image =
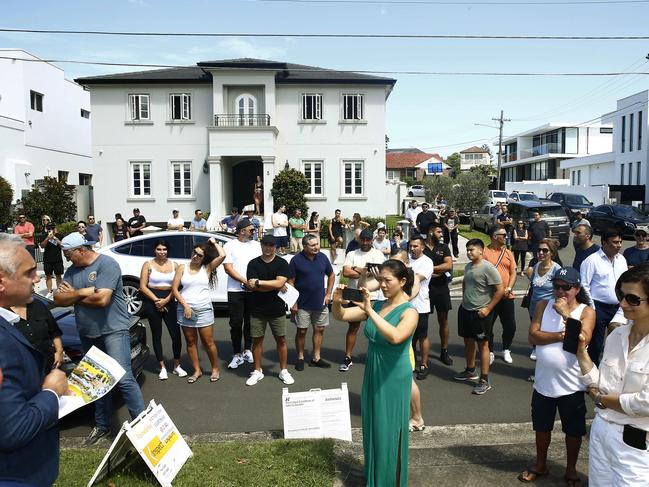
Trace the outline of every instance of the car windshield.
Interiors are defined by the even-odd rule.
[[[500,191],[494,191],[493,196],[493,197],[500,198],[507,198],[508,196],[506,192]]]
[[[535,194],[523,193],[519,193],[519,197],[521,201],[535,201],[539,199]]]
[[[615,214],[620,217],[627,218],[646,218],[647,214],[634,207],[628,206],[621,206],[619,207],[615,207]]]
[[[566,194],[565,199],[566,203],[571,204],[588,205],[590,204],[588,200],[582,195],[574,194]]]
[[[542,220],[548,218],[566,217],[565,210],[561,207],[542,207],[530,208],[527,210],[528,218],[532,219],[535,212],[539,212]]]

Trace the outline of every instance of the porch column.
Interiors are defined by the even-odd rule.
[[[271,195],[271,190],[275,174],[275,156],[262,156],[263,170],[264,210],[264,228],[272,228],[271,217],[273,210],[273,199]]]
[[[209,173],[210,215],[210,221],[212,228],[218,222],[221,216],[225,214],[225,207],[223,199],[223,193],[222,158],[219,156],[208,156],[207,161],[209,165]],[[211,217],[215,214],[216,220]]]

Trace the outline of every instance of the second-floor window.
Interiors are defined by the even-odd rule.
[[[349,121],[360,120],[364,119],[364,94],[343,94],[343,120]]]
[[[43,112],[43,94],[30,90],[30,101],[31,109],[34,110],[38,111]]]
[[[171,120],[177,121],[180,120],[191,120],[191,95],[186,93],[172,93],[170,96],[170,110]]]
[[[306,93],[302,95],[302,120],[322,120],[322,94],[314,94]]]
[[[307,195],[314,196],[323,196],[323,161],[303,161],[303,171],[306,178],[309,183],[309,190]]]
[[[130,119],[133,121],[140,121],[149,120],[150,118],[149,102],[150,98],[148,94],[129,94],[128,96],[130,113]]]
[[[175,161],[171,163],[171,183],[172,181],[171,195],[175,197],[192,196],[192,164],[188,161]]]

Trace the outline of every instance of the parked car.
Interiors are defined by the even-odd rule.
[[[496,206],[493,204],[487,204],[482,207],[475,213],[470,216],[469,223],[471,230],[475,230],[476,229],[488,233],[489,228],[493,225],[493,221],[496,210]]]
[[[550,228],[552,237],[558,239],[562,248],[568,245],[571,230],[569,220],[563,208],[560,204],[547,200],[539,200],[537,201],[526,201],[512,202],[508,204],[508,209],[515,223],[521,220],[526,222],[528,226],[534,220],[533,215],[537,211],[541,214],[541,219],[547,222]]]
[[[413,185],[407,188],[407,193],[408,197],[425,197],[425,190],[423,185]]]
[[[587,217],[594,231],[599,232],[609,228],[613,228],[619,230],[626,236],[632,236],[637,229],[642,229],[649,233],[649,215],[632,206],[615,204],[613,205],[601,205],[594,208],[588,213]]]
[[[524,192],[514,191],[509,194],[508,202],[529,201],[538,201],[539,197],[532,192]]]
[[[508,195],[506,191],[498,190],[489,190],[488,195],[487,203],[495,205],[497,202],[503,203],[507,203]]]
[[[35,292],[32,296],[46,305],[52,314],[63,334],[61,338],[64,350],[64,360],[60,367],[68,376],[79,362],[83,358],[84,354],[75,320],[74,307],[56,307],[54,302]],[[137,316],[132,316],[129,326],[131,353],[131,364],[133,373],[136,378],[142,373],[145,364],[150,354],[150,350],[147,344],[146,328]]]
[[[237,238],[232,234],[217,232],[213,233],[189,231],[182,232],[174,231],[164,231],[147,234],[114,243],[98,250],[99,253],[111,256],[118,262],[122,273],[124,295],[127,302],[129,314],[138,316],[142,310],[142,299],[139,294],[139,286],[140,272],[143,264],[154,257],[154,247],[156,240],[165,239],[169,245],[168,257],[178,263],[184,264],[189,262],[194,245],[203,243],[213,236],[223,245],[232,239]],[[225,307],[227,303],[227,276],[222,265],[217,268],[217,287],[211,291],[212,300],[215,305]]]
[[[585,210],[587,212],[593,208],[593,203],[584,196],[580,194],[566,193],[561,193],[555,192],[548,195],[548,199],[557,203],[561,204],[564,208],[571,221],[575,220],[578,213]]]

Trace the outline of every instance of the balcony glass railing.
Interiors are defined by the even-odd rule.
[[[530,148],[532,149],[527,149],[521,150],[521,154],[522,158],[526,158],[538,156],[553,153],[562,153],[562,149],[561,144],[557,143],[548,143],[537,146]]]
[[[236,114],[220,114],[215,116],[215,126],[220,127],[265,127],[270,126],[270,116],[266,114],[242,115]]]

